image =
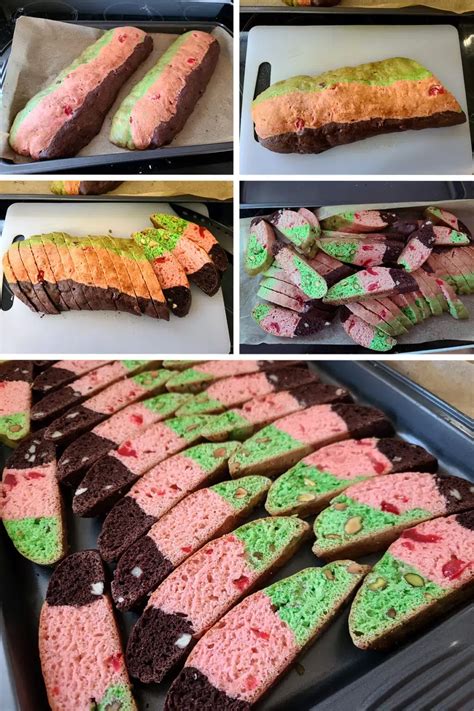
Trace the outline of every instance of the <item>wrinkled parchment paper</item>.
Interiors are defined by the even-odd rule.
[[[399,9],[424,6],[434,9],[454,12],[460,14],[474,10],[474,0],[341,0],[341,4],[336,7],[347,8],[376,9]],[[282,0],[240,0],[241,6],[282,6],[286,4]],[[324,10],[329,10],[332,8],[324,8]]]
[[[283,344],[355,346],[354,341],[348,337],[341,325],[337,316],[331,324],[318,333],[310,336],[290,338],[279,338],[268,334],[261,329],[250,315],[255,303],[264,301],[256,295],[261,276],[250,277],[243,268],[243,257],[251,218],[240,219],[240,343],[248,345],[255,345],[264,343],[274,345]],[[461,299],[470,313],[470,318],[466,320],[456,320],[447,313],[432,317],[413,327],[407,334],[395,337],[399,345],[416,344],[432,341],[447,340],[461,340],[474,342],[474,295],[467,296],[461,295]],[[396,207],[405,207],[426,206],[427,203],[401,203],[396,205],[392,204],[346,205],[319,208],[316,212],[320,220],[332,215],[349,210],[392,209]],[[457,200],[456,201],[436,202],[430,203],[453,211],[474,234],[474,200]]]
[[[91,44],[103,34],[102,30],[49,20],[22,16],[16,22],[11,53],[4,86],[0,127],[0,155],[17,163],[33,162],[13,152],[8,143],[8,132],[15,116],[32,96],[52,83],[60,71],[71,63]],[[212,33],[219,42],[221,51],[217,66],[205,92],[183,129],[169,145],[177,147],[233,141],[232,82],[232,37],[219,27]],[[151,33],[154,43],[154,49],[148,58],[134,73],[122,88],[114,104],[106,117],[100,132],[77,156],[87,156],[129,152],[111,143],[108,137],[113,116],[123,100],[178,36],[164,33]],[[135,151],[138,157],[141,152]]]

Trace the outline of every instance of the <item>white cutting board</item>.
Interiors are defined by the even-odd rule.
[[[23,354],[187,354],[211,354],[228,353],[230,346],[222,290],[211,298],[192,285],[192,306],[189,314],[182,319],[170,315],[168,323],[145,316],[138,317],[124,312],[97,311],[75,311],[43,316],[32,312],[16,298],[10,311],[0,311],[0,353]],[[92,234],[110,234],[114,237],[129,237],[132,232],[151,226],[148,215],[158,211],[175,214],[168,204],[152,202],[126,203],[14,203],[7,211],[3,233],[0,242],[2,256],[16,235],[30,236],[34,234],[61,231],[77,236]],[[200,212],[207,214],[205,206],[192,205]]]
[[[388,134],[331,149],[319,155],[279,154],[267,150],[257,142],[254,136],[251,108],[259,65],[263,62],[271,63],[271,83],[299,75],[314,75],[333,69],[400,56],[408,57],[420,62],[435,74],[457,98],[467,116],[467,104],[458,34],[454,26],[334,26],[276,27],[262,26],[253,28],[249,31],[244,85],[241,129],[240,176],[265,174],[288,175],[393,174],[472,174],[472,149],[468,124],[446,128]]]

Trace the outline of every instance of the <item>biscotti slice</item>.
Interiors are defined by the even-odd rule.
[[[240,405],[255,398],[313,382],[318,379],[315,372],[303,367],[289,367],[223,379],[211,384],[207,390],[195,396],[182,406],[177,414],[184,415],[207,413],[220,413],[230,407]]]
[[[109,247],[109,243],[105,237],[95,236],[91,240],[93,249],[97,258],[103,269],[106,278],[108,297],[112,299],[117,310],[135,314],[140,314],[135,292],[129,279],[123,280],[123,271],[117,268],[118,257]]]
[[[403,243],[392,240],[379,241],[369,237],[366,239],[322,239],[318,240],[317,244],[319,248],[329,255],[343,262],[366,268],[370,267],[396,263],[403,249]]]
[[[458,277],[457,282],[460,288],[460,293],[464,293],[468,294],[474,292],[474,277],[472,261],[472,247],[462,249],[456,248],[448,250],[443,249],[439,255],[449,271]],[[464,283],[461,290],[460,278]]]
[[[352,485],[376,476],[407,471],[437,471],[437,459],[421,447],[395,438],[364,438],[359,440],[353,439],[335,443],[324,447],[303,459],[274,482],[269,492],[265,507],[271,515],[282,515],[296,514],[304,516],[316,513],[326,507],[332,498]]]
[[[272,247],[276,263],[287,273],[293,284],[302,290],[304,294],[313,299],[318,299],[324,297],[327,291],[327,284],[325,280],[303,257],[298,255],[290,248],[285,246],[279,242],[275,242]]]
[[[77,711],[81,709],[120,709],[124,711],[136,711],[126,668],[118,629],[115,621],[111,602],[106,590],[105,574],[100,557],[96,551],[86,550],[69,555],[54,571],[49,582],[39,621],[39,650],[42,670],[50,708],[54,711]]]
[[[121,246],[117,239],[114,239],[109,236],[101,236],[98,240],[100,246],[103,246],[108,255],[117,276],[120,287],[121,293],[119,297],[119,302],[123,310],[139,316],[143,314],[139,301],[139,296],[136,292],[132,276],[127,268],[127,261],[122,255]]]
[[[14,447],[30,433],[31,405],[31,385],[33,378],[33,369],[31,361],[13,361],[0,362],[0,442],[10,447]]]
[[[360,271],[355,274],[344,279],[331,287],[324,298],[324,302],[336,305],[344,304],[353,301],[358,301],[379,296],[390,296],[395,293],[402,293],[414,291],[418,288],[416,281],[412,275],[403,270],[384,267],[374,267]]]
[[[203,95],[216,67],[220,49],[218,41],[210,33],[194,30],[183,34],[171,44],[152,69],[135,85],[130,93],[123,101],[113,119],[110,134],[110,142],[130,150],[156,148],[168,144],[182,129],[194,109],[199,98]]]
[[[207,422],[206,416],[174,417],[166,422],[157,422],[135,438],[123,442],[117,450],[111,452],[97,461],[87,472],[76,491],[73,500],[73,510],[75,514],[84,517],[91,517],[108,510],[127,490],[135,481],[157,464],[174,454],[201,440],[201,429]]]
[[[282,153],[319,153],[336,146],[387,133],[458,125],[466,122],[466,116],[457,100],[430,71],[413,59],[396,57],[352,67],[345,67],[313,76],[297,76],[272,84],[252,102],[252,115],[258,140],[267,149]],[[323,220],[322,228],[358,231],[378,231],[380,226],[365,225],[363,220],[354,222],[344,217],[344,213]],[[358,220],[357,215],[365,212],[355,213],[347,212]]]
[[[269,688],[275,684],[299,655],[309,648],[330,624],[344,605],[348,602],[369,568],[346,559],[318,568],[306,568],[255,593],[245,599],[223,617],[221,621],[209,630],[192,651],[184,667],[170,688],[164,706],[165,711],[178,711],[195,706],[203,711],[224,711],[228,709],[248,711]],[[245,664],[235,664],[235,660],[245,660]]]
[[[389,316],[398,321],[399,324],[406,329],[406,331],[412,328],[412,322],[403,312],[394,301],[392,297],[378,297],[377,299],[373,300],[366,301],[366,303],[371,304],[375,303],[380,305],[388,311]]]
[[[396,345],[397,341],[380,328],[372,325],[357,315],[353,313],[346,307],[342,307],[340,311],[340,320],[343,328],[347,335],[357,344],[367,349],[379,352],[387,352],[393,349]]]
[[[244,267],[248,274],[252,276],[264,271],[270,267],[273,261],[273,245],[275,241],[275,235],[271,226],[262,218],[253,218],[251,222],[245,253],[244,262]]]
[[[174,569],[211,539],[229,532],[260,503],[271,483],[269,479],[261,476],[256,476],[232,481],[225,481],[208,488],[201,489],[186,497],[152,526],[146,535],[140,538],[123,553],[116,567],[112,584],[112,593],[115,604],[120,609],[129,609],[137,605],[163,581]]]
[[[470,482],[458,477],[416,472],[402,472],[386,476],[382,476],[350,486],[344,492],[331,500],[330,506],[319,514],[314,523],[315,543],[312,551],[324,560],[333,560],[348,555],[359,557],[385,548],[397,538],[403,530],[424,521],[440,516],[457,513],[474,508],[474,494]]]
[[[368,299],[362,302],[354,302],[359,303],[367,310],[380,317],[385,324],[389,326],[393,335],[397,335],[406,334],[412,326],[411,322],[400,310],[389,297],[382,297],[374,299]],[[351,310],[352,302],[346,306]]]
[[[16,250],[16,261],[13,256],[13,247],[3,254],[2,261],[3,275],[14,296],[24,303],[32,311],[37,313],[41,311],[41,307],[34,292],[33,286],[29,280],[28,275],[18,255],[18,250]]]
[[[426,223],[418,230],[412,233],[406,245],[397,259],[397,263],[409,272],[413,272],[420,268],[429,257],[431,253],[435,240],[432,226]]]
[[[448,227],[438,226],[433,226],[432,229],[434,236],[434,244],[438,246],[461,246],[470,244],[470,237],[465,233]]]
[[[169,391],[176,392],[185,392],[196,393],[201,391],[216,381],[233,376],[255,373],[261,371],[272,370],[290,365],[296,363],[292,361],[256,360],[241,360],[233,361],[228,360],[224,361],[207,361],[196,364],[179,372],[168,381],[166,386]]]
[[[383,309],[374,305],[374,309],[369,309],[368,305],[373,301],[369,300],[365,303],[367,304],[355,302],[349,304],[341,310],[341,314],[343,317],[347,309],[358,318],[374,328],[381,331],[387,335],[392,336],[396,336],[407,331],[405,330],[400,330],[397,322],[392,323],[387,314],[387,321],[382,318],[381,313]]]
[[[122,181],[53,181],[50,185],[51,192],[58,195],[66,195],[70,196],[81,195],[101,195],[112,191],[119,187],[122,183]]]
[[[413,277],[416,281],[418,288],[429,307],[431,314],[436,315],[440,315],[443,313],[444,299],[439,297],[438,291],[430,282],[428,278],[425,278],[426,272],[420,269],[413,274]]]
[[[259,519],[244,525],[230,533],[208,543],[171,573],[152,594],[145,610],[133,628],[127,644],[126,657],[130,674],[145,683],[160,682],[168,671],[185,658],[191,649],[193,641],[197,640],[235,604],[290,558],[308,534],[308,525],[294,517]]]
[[[351,607],[349,622],[349,630],[354,644],[363,649],[385,649],[398,642],[432,619],[465,599],[471,597],[474,590],[474,510],[425,522],[404,531],[376,564],[365,580]]]
[[[114,240],[115,249],[120,261],[128,274],[128,277],[135,293],[138,307],[141,314],[149,316],[153,318],[158,318],[158,314],[156,310],[141,271],[132,255],[127,248],[127,244],[128,240],[121,239],[119,240]]]
[[[45,291],[32,254],[31,250],[23,246],[20,252],[20,246],[21,242],[15,242],[10,245],[8,252],[8,257],[11,268],[21,286],[21,289],[33,304],[39,313],[56,313],[58,312],[51,302]]]
[[[62,483],[75,486],[89,468],[99,459],[118,447],[126,441],[134,438],[151,425],[173,416],[177,409],[191,396],[175,393],[164,393],[130,405],[94,427],[91,431],[84,434],[66,447],[58,462],[58,478]]]
[[[328,287],[329,287],[341,280],[354,273],[355,269],[351,266],[347,265],[340,261],[321,251],[319,251],[314,257],[308,260],[311,267],[324,277]]]
[[[228,471],[227,464],[229,457],[237,450],[238,442],[227,442],[222,445],[206,443],[194,446],[164,460],[144,475],[130,490],[127,495],[118,501],[106,517],[98,541],[99,549],[104,560],[111,561],[119,557],[131,545],[142,536],[169,510],[185,497],[203,485],[208,485],[220,478]]]
[[[273,394],[257,397],[247,402],[239,409],[232,409],[211,420],[202,431],[203,437],[209,440],[218,442],[228,439],[245,440],[255,432],[279,418],[307,408],[314,405],[336,402],[352,402],[352,398],[346,389],[324,383],[313,382]]]
[[[291,338],[301,336],[306,336],[314,334],[330,324],[330,318],[325,312],[321,312],[318,308],[313,308],[303,314],[298,313],[290,309],[261,303],[257,303],[252,310],[251,315],[258,325],[267,333],[274,336],[285,338]]]
[[[304,314],[314,306],[320,307],[321,301],[308,298],[300,289],[290,282],[273,277],[267,277],[261,280],[259,290],[256,295],[271,301],[275,299],[274,303],[278,305],[289,307],[290,302],[294,310]],[[282,303],[278,302],[276,298],[284,299]]]
[[[58,286],[57,277],[61,277],[61,274],[56,274],[52,268],[45,249],[42,238],[33,238],[26,239],[26,241],[33,254],[43,286],[48,295],[50,300],[60,312],[70,310],[63,297],[62,293]]]
[[[298,209],[298,213],[300,213],[309,223],[312,226],[315,237],[319,237],[321,232],[320,224],[317,215],[311,210],[303,207]]]
[[[169,313],[165,298],[158,278],[150,263],[142,250],[137,246],[133,240],[121,240],[123,244],[138,267],[149,294],[150,299],[156,312],[158,318],[166,320],[169,320]]]
[[[78,310],[88,310],[92,308],[88,300],[88,292],[91,293],[91,286],[88,281],[83,281],[82,277],[88,277],[89,275],[84,259],[84,255],[75,253],[79,250],[74,249],[74,256],[71,251],[72,247],[71,237],[65,233],[54,232],[40,235],[41,240],[45,243],[51,243],[56,247],[57,253],[61,263],[65,283],[70,291]]]
[[[434,206],[430,206],[425,209],[424,214],[427,219],[432,221],[436,225],[443,225],[449,228],[457,231],[461,230],[461,226],[456,216],[452,213],[442,208]]]
[[[182,371],[200,364],[206,362],[202,360],[163,360],[163,367],[170,370],[178,371]]]
[[[32,246],[36,242],[40,241],[45,255],[48,261],[52,276],[58,289],[61,306],[61,310],[77,310],[80,306],[76,301],[74,297],[74,293],[63,266],[63,263],[56,244],[54,240],[48,239],[48,235],[42,235],[35,237],[30,237]]]
[[[299,212],[292,210],[279,210],[268,217],[268,221],[272,224],[277,234],[283,241],[288,243],[294,247],[297,251],[307,256],[312,256],[317,249],[316,242],[316,234],[311,223]]]
[[[80,285],[76,299],[81,302],[82,309],[89,310],[100,310],[102,306],[102,301],[101,296],[96,289],[90,272],[88,266],[84,251],[79,238],[75,238],[63,232],[57,243],[63,244],[69,259],[69,266],[72,271],[72,279]]]
[[[448,309],[451,316],[456,319],[465,319],[469,318],[469,313],[462,301],[457,296],[453,288],[445,281],[437,277],[433,280],[441,291],[448,306]]]
[[[74,156],[98,134],[107,113],[114,102],[119,91],[125,82],[152,51],[153,39],[139,28],[121,26],[107,31],[94,43],[87,47],[78,58],[58,75],[52,84],[43,89],[29,100],[25,107],[17,115],[10,130],[9,143],[15,152],[36,160],[43,159],[64,158]]]
[[[411,292],[407,294],[395,294],[390,297],[391,301],[399,307],[399,308],[411,322],[415,325],[422,322],[424,319],[423,313],[417,303],[415,296],[415,292]]]
[[[257,473],[272,476],[282,473],[307,454],[328,444],[353,437],[362,438],[370,435],[381,436],[393,434],[393,426],[382,412],[374,408],[350,404],[334,403],[330,405],[317,405],[280,419],[264,428],[245,442],[229,461],[229,469],[232,476],[242,476]]]
[[[321,226],[323,230],[337,231],[347,233],[376,233],[388,227],[389,223],[388,219],[379,210],[362,210],[358,211],[346,211],[321,220]]]
[[[41,305],[41,312],[48,314],[57,314],[60,312],[57,305],[52,299],[46,287],[44,276],[44,272],[40,267],[36,261],[34,253],[28,239],[17,243],[19,256],[28,275],[28,279],[32,284],[35,292]],[[13,249],[16,246],[12,245]]]
[[[102,360],[63,360],[55,363],[35,377],[32,386],[33,390],[42,393],[47,393],[67,385],[80,376],[92,371],[110,362]]]

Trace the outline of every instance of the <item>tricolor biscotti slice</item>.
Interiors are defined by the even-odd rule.
[[[280,419],[264,428],[245,442],[229,461],[229,470],[233,477],[259,473],[270,476],[280,474],[307,454],[328,444],[353,437],[362,438],[370,435],[381,436],[392,434],[393,426],[382,412],[374,408],[350,404],[336,403],[329,405],[317,405]]]
[[[349,630],[354,644],[363,649],[384,649],[404,638],[421,626],[456,604],[471,597],[474,591],[474,510],[425,522],[404,531],[374,567],[365,580],[352,605],[349,620]]]
[[[185,497],[203,485],[207,485],[217,480],[228,472],[228,459],[237,449],[239,443],[230,441],[223,444],[212,444],[208,443],[197,445],[166,459],[148,472],[131,488],[127,495],[118,501],[105,518],[98,542],[99,549],[104,560],[111,561],[119,557],[130,546],[143,535],[168,511]]]
[[[270,267],[273,261],[273,245],[275,241],[275,235],[271,226],[262,218],[254,218],[251,223],[245,252],[244,263],[244,267],[248,274],[252,276],[264,271]]]
[[[56,444],[63,443],[77,437],[121,410],[127,406],[150,395],[156,394],[163,391],[166,381],[171,377],[172,372],[165,369],[159,369],[141,373],[115,383],[91,398],[87,399],[77,407],[72,407],[48,426],[45,432],[45,438],[52,440]]]
[[[307,568],[251,595],[226,614],[197,644],[168,693],[165,704],[165,711],[178,711],[195,707],[207,711],[248,711],[269,688],[275,684],[297,657],[317,639],[349,600],[369,568],[346,559],[318,568]]]
[[[174,415],[176,411],[190,396],[177,393],[165,393],[131,405],[102,422],[73,442],[65,449],[58,462],[58,479],[64,484],[75,485],[83,474],[99,459],[118,447],[126,441],[134,438],[148,427]]]
[[[153,593],[144,612],[132,630],[127,647],[127,664],[130,674],[145,683],[160,682],[168,671],[187,656],[193,642],[205,633],[233,605],[291,557],[308,533],[308,525],[296,518],[260,519],[244,525],[229,534],[208,543],[190,558],[181,564]]]
[[[66,551],[66,538],[62,502],[56,475],[56,458],[54,446],[44,440],[41,431],[30,437],[18,447],[9,459],[3,474],[1,486],[0,511],[4,526],[16,549],[24,556],[35,563],[43,565],[51,565],[63,557]]]
[[[469,318],[469,313],[462,301],[457,296],[453,288],[445,281],[437,277],[434,280],[442,293],[448,307],[449,312],[454,319],[465,319]]]
[[[211,420],[202,431],[203,437],[209,440],[219,442],[227,439],[244,440],[263,427],[280,418],[315,405],[320,405],[335,402],[352,402],[352,397],[346,389],[324,383],[314,382],[291,389],[253,399],[245,404],[239,409],[232,409]]]
[[[459,125],[466,122],[466,116],[457,100],[430,71],[413,59],[398,57],[351,67],[345,67],[314,76],[295,76],[271,85],[252,102],[252,114],[256,133],[261,144],[268,149],[283,153],[319,153],[334,147],[389,132]],[[352,225],[324,221],[323,228],[349,230]],[[372,231],[365,229],[353,231]]]
[[[313,307],[320,307],[322,301],[311,299],[292,283],[275,277],[268,277],[261,280],[257,296],[265,299],[280,306],[290,308],[301,313],[305,313]]]
[[[299,252],[307,256],[311,256],[317,249],[315,240],[316,235],[312,225],[302,213],[292,210],[279,210],[271,215],[267,220],[272,224],[278,235],[282,240],[290,244]]]
[[[465,233],[448,227],[440,226],[435,226],[431,228],[434,236],[434,245],[441,246],[461,246],[470,244],[470,237]]]
[[[430,224],[421,226],[418,230],[412,233],[406,245],[397,259],[397,263],[409,272],[413,272],[420,268],[429,257],[431,253],[435,240],[433,229]]]
[[[459,222],[457,217],[452,213],[442,208],[435,206],[430,206],[425,209],[424,213],[426,218],[432,221],[436,225],[443,225],[457,231],[461,229],[461,225]]]
[[[15,446],[30,433],[31,403],[31,385],[33,378],[33,369],[31,361],[7,361],[0,364],[0,442],[11,447]]]
[[[308,260],[309,265],[317,271],[320,275],[324,277],[328,287],[329,287],[346,277],[354,273],[354,268],[334,258],[322,251],[319,251],[314,257]]]
[[[352,234],[376,233],[388,227],[389,222],[386,216],[377,210],[362,210],[358,211],[346,211],[321,220],[321,226],[324,231],[335,231]]]
[[[358,272],[331,286],[324,298],[325,303],[337,305],[379,296],[389,296],[395,293],[402,293],[414,291],[419,287],[412,275],[403,270],[384,267],[373,267]]]
[[[189,402],[184,404],[178,411],[177,415],[185,415],[207,413],[221,413],[227,408],[242,404],[255,398],[313,382],[318,379],[315,372],[303,367],[289,367],[223,379],[210,385],[207,390],[194,396]]]
[[[169,391],[176,392],[190,392],[194,393],[199,392],[214,382],[221,379],[239,375],[249,374],[261,371],[272,370],[281,367],[285,367],[293,363],[292,361],[283,361],[263,360],[231,361],[207,361],[179,372],[168,381],[166,386]]]
[[[444,298],[439,298],[438,289],[433,287],[428,278],[425,278],[426,273],[424,270],[420,269],[413,274],[413,278],[416,280],[417,286],[428,306],[432,315],[441,315],[443,312]]]
[[[333,560],[346,555],[357,557],[383,549],[396,539],[405,528],[442,515],[458,513],[474,507],[474,489],[469,482],[458,477],[416,472],[402,472],[386,476],[382,476],[350,486],[341,494],[331,500],[330,506],[319,514],[314,523],[315,542],[312,552],[326,560]]]
[[[379,241],[369,237],[366,239],[322,239],[318,240],[317,244],[319,248],[329,255],[343,262],[366,268],[386,264],[391,264],[396,263],[403,249],[403,243],[392,240]]]
[[[60,387],[64,387],[77,378],[90,372],[110,362],[102,360],[66,360],[59,361],[39,374],[33,381],[33,390],[43,393],[54,390]]]
[[[296,514],[303,516],[313,514],[325,508],[333,497],[353,484],[376,476],[407,471],[424,471],[433,472],[437,470],[437,460],[420,446],[392,438],[366,438],[335,443],[322,448],[302,460],[276,480],[269,491],[265,507],[271,515],[282,515]]]
[[[59,312],[57,307],[51,299],[46,288],[44,281],[44,275],[37,263],[28,239],[11,245],[9,252],[11,259],[11,265],[16,273],[16,268],[15,257],[20,260],[27,275],[28,280],[32,286],[32,290],[36,298],[39,305],[39,311],[49,314],[58,314]]]
[[[364,303],[360,303],[356,302],[350,303],[345,307],[341,308],[341,319],[344,324],[344,317],[348,310],[358,318],[375,328],[390,336],[395,336],[402,333],[406,333],[406,329],[401,329],[397,320],[391,320],[385,309],[386,321],[381,315],[384,310],[373,303],[373,308],[369,308],[369,304],[372,304],[372,300],[368,300]]]
[[[279,306],[272,306],[268,304],[257,303],[251,313],[252,317],[256,322],[265,332],[277,337],[290,338],[315,334],[325,327],[330,325],[331,316],[317,308],[313,308],[302,314],[287,308]]]
[[[48,586],[39,621],[39,650],[42,670],[50,708],[54,711],[77,711],[81,709],[119,709],[123,711],[136,711],[136,706],[132,696],[130,683],[125,665],[121,642],[110,598],[106,591],[105,572],[97,551],[88,550],[75,553],[67,557],[54,571]]]
[[[201,431],[208,419],[205,415],[173,418],[165,422],[158,422],[133,439],[123,442],[117,450],[111,452],[97,461],[88,471],[76,490],[73,501],[73,510],[76,515],[88,517],[94,516],[107,510],[120,498],[133,483],[158,463],[197,442],[201,439]]]
[[[273,252],[276,262],[287,274],[292,283],[303,291],[304,294],[313,299],[318,299],[324,297],[327,291],[327,284],[325,280],[310,264],[304,257],[298,255],[295,251],[279,242],[275,242],[273,246]]]
[[[342,326],[347,335],[356,343],[364,348],[379,352],[386,352],[391,350],[396,346],[397,341],[380,328],[372,325],[359,316],[352,313],[345,307],[341,307],[340,317]]]
[[[179,565],[202,546],[213,538],[228,533],[260,503],[271,483],[268,478],[256,476],[241,480],[227,481],[196,491],[185,498],[153,525],[146,535],[139,539],[124,552],[117,564],[112,585],[113,600],[119,609],[129,609],[142,601]]]

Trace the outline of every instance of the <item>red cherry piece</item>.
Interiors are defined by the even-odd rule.
[[[107,658],[106,663],[112,666],[113,670],[117,672],[122,668],[122,653],[119,652]]]
[[[44,272],[43,270],[39,270],[36,277],[37,281],[41,282],[44,281]]]
[[[393,504],[389,502],[383,501],[381,503],[381,507],[382,511],[387,512],[389,512],[398,515],[400,514],[400,510]]]
[[[53,686],[52,692],[54,696],[57,696],[59,693],[59,689],[56,685],[54,688]]]
[[[181,491],[181,490],[176,484],[172,484],[170,487],[171,490],[176,491]]]
[[[124,43],[128,36],[125,32],[124,34],[119,35],[118,39],[120,43]]]
[[[302,131],[305,127],[305,123],[303,119],[299,118],[295,120],[295,127],[296,131]]]
[[[196,62],[197,61],[196,58],[190,57],[187,59],[187,63],[191,65],[194,65]]]
[[[418,531],[415,527],[414,529],[406,529],[401,535],[402,538],[410,539],[416,542],[425,543],[435,543],[441,540],[441,536],[434,534],[424,534]]]
[[[374,471],[378,474],[383,474],[385,471],[385,466],[382,462],[374,461],[373,464]]]
[[[463,561],[458,558],[453,554],[450,560],[443,565],[442,570],[443,576],[451,580],[459,578],[462,573],[472,563],[467,563]]]
[[[432,85],[434,86],[430,87],[429,92],[428,92],[430,96],[434,96],[447,93],[446,92],[446,90],[440,85]]]
[[[127,456],[131,457],[138,458],[137,452],[134,450],[132,446],[130,441],[126,441],[128,442],[125,442],[119,447],[117,451],[119,455],[127,457]]]
[[[205,548],[205,552],[207,555],[211,555],[213,550],[213,548],[207,548],[206,550]]]
[[[138,414],[132,414],[130,420],[135,424],[139,425],[143,424],[143,416]]]
[[[151,96],[152,100],[159,100],[161,96],[160,93],[158,93]]]
[[[414,549],[414,544],[410,541],[404,541],[403,543],[402,541],[402,546],[407,549],[411,551],[415,550]]]
[[[269,640],[270,636],[269,633],[259,630],[258,628],[252,627],[251,630],[258,638],[266,640]]]
[[[246,680],[246,689],[249,691],[256,689],[258,685],[258,681],[255,676],[251,675],[249,675]]]
[[[35,471],[31,471],[27,476],[27,479],[32,480],[36,480],[41,479],[45,477],[45,474],[40,472]]]
[[[377,276],[377,271],[369,268],[369,269],[366,270],[368,274],[373,276]]]
[[[233,581],[233,584],[242,592],[245,590],[249,583],[250,582],[248,577],[244,575],[242,575],[237,579]]]
[[[373,250],[374,247],[370,245],[363,245],[362,248],[363,251],[369,251]]]
[[[134,123],[133,122],[132,116],[130,116],[129,121],[130,124]]]
[[[63,110],[64,110],[64,113],[68,116],[72,115],[73,111],[73,109],[71,106],[67,105],[66,105]]]
[[[158,264],[166,262],[166,258],[162,256],[163,257],[158,257],[153,260],[154,262]]]
[[[444,284],[443,280],[439,279],[435,279],[436,284],[440,286],[442,286]]]
[[[6,474],[3,480],[3,484],[12,488],[16,486],[18,482],[16,476],[12,474]]]
[[[191,553],[192,549],[192,547],[190,546],[185,546],[180,549],[185,553]]]
[[[375,282],[371,284],[367,287],[367,290],[370,292],[377,290],[379,287],[379,283],[377,282]]]
[[[280,327],[278,323],[274,322],[273,321],[270,325],[270,326],[275,332],[279,334],[280,332]]]

